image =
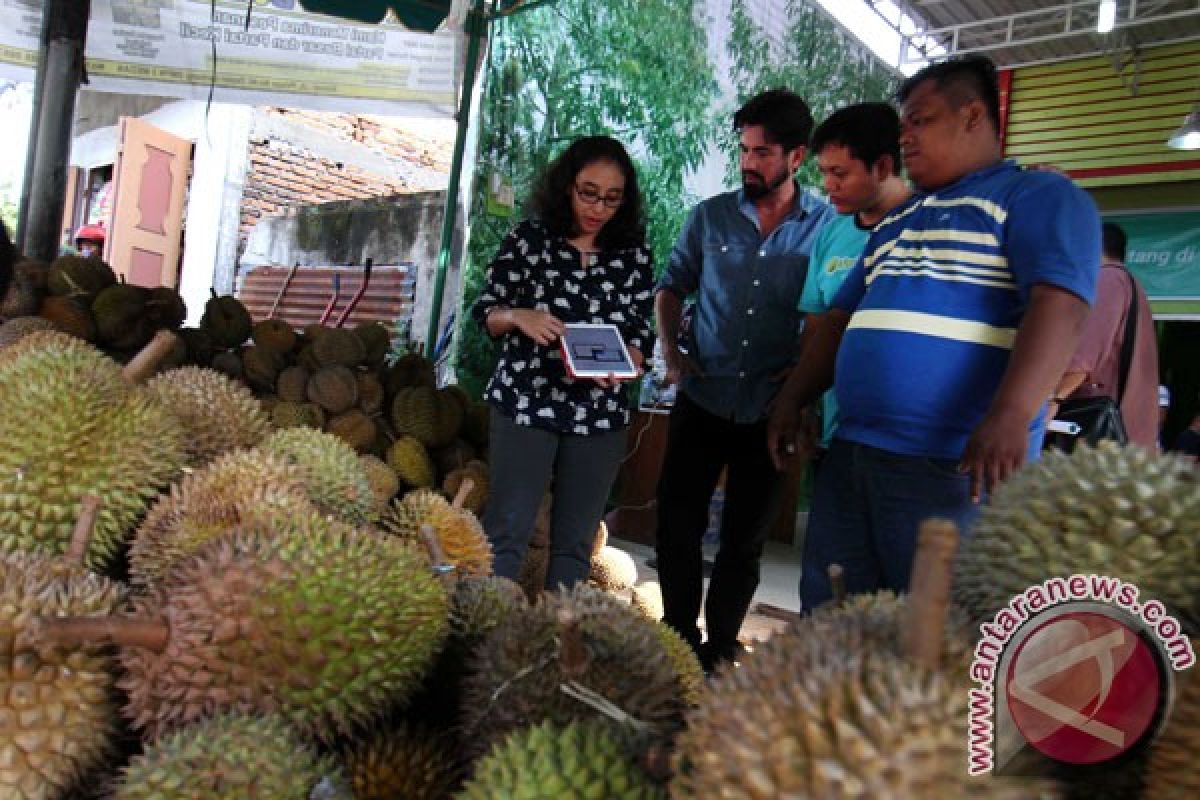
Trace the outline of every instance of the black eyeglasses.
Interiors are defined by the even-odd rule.
[[[580,201],[587,205],[594,205],[601,202],[608,208],[613,209],[619,208],[623,201],[623,192],[620,190],[615,190],[603,195],[593,188],[589,187],[582,187],[575,183],[574,190]]]

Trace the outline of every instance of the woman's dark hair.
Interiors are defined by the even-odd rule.
[[[603,249],[620,249],[645,245],[645,225],[642,200],[633,163],[622,144],[611,137],[601,135],[584,137],[576,140],[546,168],[537,183],[529,205],[529,212],[541,221],[552,234],[568,237],[575,235],[575,222],[570,197],[577,175],[588,165],[598,162],[611,162],[622,171],[625,181],[621,205],[597,235],[597,245]]]
[[[9,237],[8,231],[4,222],[0,220],[0,300],[6,294],[12,280],[14,265],[17,259],[17,252]]]

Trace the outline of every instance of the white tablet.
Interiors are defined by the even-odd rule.
[[[574,378],[604,378],[611,375],[620,378],[634,378],[638,375],[618,328],[612,324],[568,323],[561,339],[561,346],[568,373]]]

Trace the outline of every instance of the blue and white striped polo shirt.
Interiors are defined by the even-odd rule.
[[[1040,283],[1064,288],[1091,304],[1100,262],[1100,220],[1091,198],[1067,179],[1053,173],[1022,171],[1014,162],[1004,161],[972,174],[936,192],[914,198],[884,219],[872,234],[862,256],[834,300],[834,306],[853,313],[837,358],[835,389],[841,412],[838,437],[906,455],[953,459],[961,457],[970,434],[984,416],[1001,381],[1033,286]],[[1044,425],[1040,413],[1031,426],[1031,451],[1040,448]]]

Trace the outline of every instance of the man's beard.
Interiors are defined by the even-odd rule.
[[[782,171],[769,183],[758,173],[743,171],[742,175],[744,195],[751,200],[757,200],[771,193],[785,183],[791,177],[786,171]],[[747,175],[756,175],[760,181],[750,183],[747,179]]]

